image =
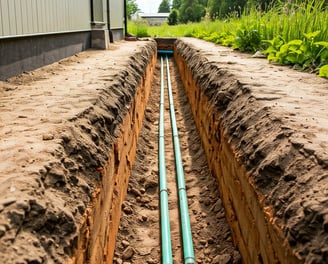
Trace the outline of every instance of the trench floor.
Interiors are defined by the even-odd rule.
[[[194,123],[188,100],[184,92],[177,68],[173,59],[169,60],[174,103],[182,156],[188,198],[189,210],[196,263],[241,263],[241,258],[233,243],[229,227],[225,219],[225,213],[220,197],[216,180],[209,171],[198,133]],[[118,237],[116,243],[114,263],[161,263],[158,179],[158,130],[160,87],[160,60],[158,59],[154,76],[152,89],[146,110],[143,125],[139,139],[136,159],[130,179],[127,196],[122,206],[123,212],[121,218]],[[183,263],[182,246],[180,232],[177,191],[175,177],[175,167],[169,111],[167,88],[165,80],[165,142],[167,177],[169,193],[169,203],[172,247],[174,263]]]

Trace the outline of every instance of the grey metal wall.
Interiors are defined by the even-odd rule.
[[[110,2],[110,28],[113,29],[123,29],[124,27],[124,1],[122,0],[109,0]]]
[[[91,23],[90,0],[0,0],[0,38],[4,38],[22,36],[55,33],[59,33],[79,31],[91,30]]]

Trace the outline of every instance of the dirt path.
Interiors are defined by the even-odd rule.
[[[173,60],[170,60],[171,77],[176,117],[179,134],[186,184],[195,255],[197,263],[241,263],[239,252],[234,248],[229,228],[225,220],[225,213],[219,195],[216,181],[209,171],[207,166],[205,157],[187,99],[184,93],[181,81]],[[160,233],[158,187],[158,131],[160,84],[160,64],[158,59],[152,90],[146,112],[143,126],[139,140],[137,155],[130,180],[127,198],[123,205],[123,211],[118,238],[116,244],[115,263],[160,263],[161,256],[160,251]],[[175,178],[175,170],[173,146],[171,142],[171,136],[169,110],[167,91],[165,91],[166,96],[165,131],[166,136],[165,141],[167,176],[169,195],[169,204],[172,246],[174,263],[183,263],[182,248],[180,238],[180,228],[178,216],[176,183]]]

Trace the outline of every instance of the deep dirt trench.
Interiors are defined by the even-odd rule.
[[[203,148],[193,120],[192,113],[180,79],[178,71],[173,59],[169,60],[173,94],[177,124],[179,132],[180,145],[187,189],[188,201],[196,263],[241,263],[240,253],[234,247],[229,227],[225,218],[225,213],[220,197],[216,180],[211,174],[208,168]],[[122,206],[122,213],[116,245],[114,263],[161,263],[158,180],[158,130],[160,87],[160,62],[158,58],[154,77],[153,84],[143,123],[138,145],[136,158],[130,178],[127,196]],[[170,123],[168,98],[165,80],[165,142],[167,178],[169,193],[169,203],[172,247],[174,263],[183,263],[182,247],[181,243],[177,192],[175,178],[175,170],[174,155]]]

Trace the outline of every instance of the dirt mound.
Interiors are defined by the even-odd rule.
[[[102,171],[108,161],[108,155],[114,141],[118,135],[121,123],[130,106],[131,101],[135,96],[137,88],[142,79],[145,69],[156,49],[155,41],[147,42],[129,43],[123,42],[113,45],[111,50],[103,51],[87,51],[49,66],[13,78],[0,84],[0,139],[0,172],[0,258],[3,263],[62,263],[72,256],[81,238],[81,226],[86,220],[87,212],[101,182]],[[83,238],[88,239],[89,234],[82,234]]]
[[[217,130],[222,130],[222,134],[231,147],[235,157],[247,170],[244,181],[249,181],[250,190],[240,190],[246,193],[254,192],[258,202],[263,211],[266,221],[274,226],[271,235],[281,237],[276,241],[272,241],[276,248],[285,243],[291,247],[296,258],[308,263],[323,263],[328,261],[327,249],[328,235],[327,231],[328,207],[327,191],[328,181],[328,125],[327,116],[328,110],[327,81],[310,74],[297,72],[287,68],[268,64],[264,59],[253,59],[248,55],[236,53],[229,49],[199,40],[191,39],[177,40],[176,50],[183,58],[192,73],[197,84],[208,98],[212,106],[217,109],[219,117]],[[253,212],[259,231],[264,223],[260,224],[259,217]],[[249,201],[251,209],[255,201]],[[222,166],[230,166],[221,163]]]

